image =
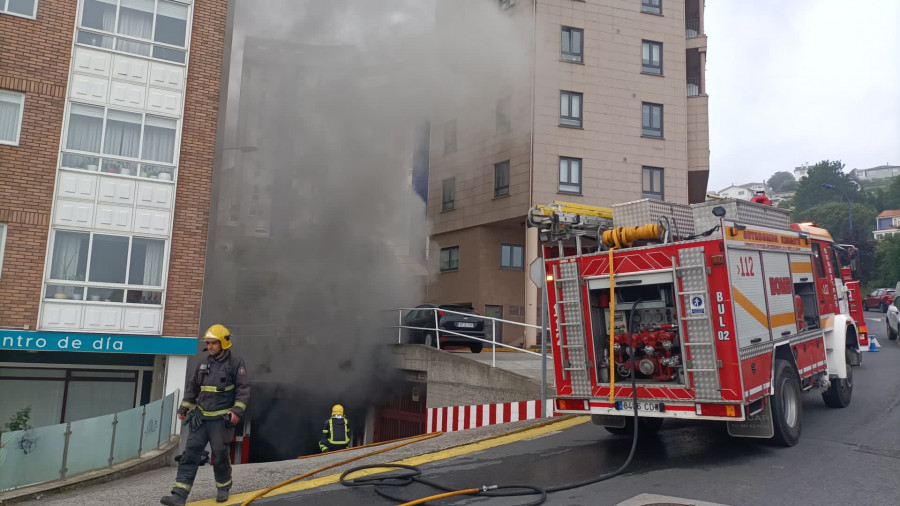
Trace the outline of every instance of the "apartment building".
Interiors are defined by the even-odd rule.
[[[225,43],[227,0],[0,0],[0,196],[0,412],[0,421],[30,405],[34,427],[111,413],[155,400],[183,385],[188,358],[196,353],[223,51]]]
[[[539,319],[540,305],[537,289],[527,277],[528,266],[538,255],[537,236],[526,227],[526,213],[532,205],[563,201],[603,206],[646,198],[686,203],[704,201],[709,169],[708,101],[705,86],[706,41],[701,0],[439,0],[437,7],[437,26],[447,40],[459,40],[457,48],[446,49],[447,66],[460,83],[467,77],[476,94],[436,104],[432,115],[428,215],[433,225],[430,247],[428,300],[441,303],[468,303],[484,314],[532,324]],[[516,345],[536,343],[534,334],[506,324],[501,340]],[[469,33],[479,28],[479,37],[452,37],[454,33]],[[467,45],[473,39],[482,43],[480,52]]]

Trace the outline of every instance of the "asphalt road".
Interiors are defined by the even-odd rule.
[[[837,410],[825,407],[818,390],[803,395],[803,431],[800,443],[792,448],[780,448],[762,441],[729,437],[721,424],[700,424],[668,421],[657,435],[641,437],[634,460],[622,475],[603,482],[548,495],[546,505],[695,504],[699,501],[731,505],[847,505],[854,504],[898,506],[900,497],[900,344],[885,337],[883,314],[869,312],[866,320],[882,346],[880,353],[864,353],[863,366],[854,370],[854,394],[850,408]],[[626,460],[632,440],[610,435],[603,429],[586,423],[555,433],[421,466],[423,477],[454,489],[477,487],[486,484],[531,484],[548,487],[591,479],[618,468]],[[259,505],[394,505],[398,502],[379,497],[371,487],[348,488],[338,484],[256,501]],[[492,506],[526,504],[535,497],[502,498],[464,497],[445,500],[439,504],[483,504]],[[389,493],[411,500],[436,494],[440,491],[417,484],[407,487],[392,487]]]

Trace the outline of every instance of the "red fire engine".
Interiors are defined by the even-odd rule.
[[[820,389],[826,406],[842,409],[850,404],[853,386],[851,366],[861,365],[861,349],[868,347],[858,283],[851,278],[848,260],[856,253],[835,243],[827,231],[809,224],[789,224],[789,211],[742,200],[723,199],[690,206],[646,199],[604,209],[565,203],[534,207],[529,214],[529,224],[538,228],[543,251],[558,413],[590,414],[593,422],[616,434],[632,434],[636,418],[642,433],[657,431],[665,418],[726,421],[732,436],[771,438],[788,447],[799,441],[802,415],[801,391]]]

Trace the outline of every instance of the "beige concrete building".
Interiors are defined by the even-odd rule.
[[[436,15],[437,27],[447,44],[444,59],[450,74],[444,83],[456,89],[458,98],[437,104],[432,114],[428,214],[431,224],[428,300],[440,303],[471,303],[480,313],[533,324],[540,318],[539,290],[528,280],[528,265],[538,254],[537,236],[525,227],[529,207],[557,200],[604,206],[648,197],[684,203],[704,201],[709,167],[708,102],[705,86],[706,41],[701,0],[438,0]],[[535,343],[535,336],[509,324],[503,329],[502,342],[515,345]]]

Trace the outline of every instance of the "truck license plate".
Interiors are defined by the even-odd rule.
[[[460,328],[475,328],[476,323],[468,322],[457,322],[457,326]]]
[[[638,411],[653,412],[660,412],[660,406],[658,403],[644,402],[638,402],[637,407]],[[622,401],[622,409],[626,411],[632,411],[634,410],[632,401]]]

